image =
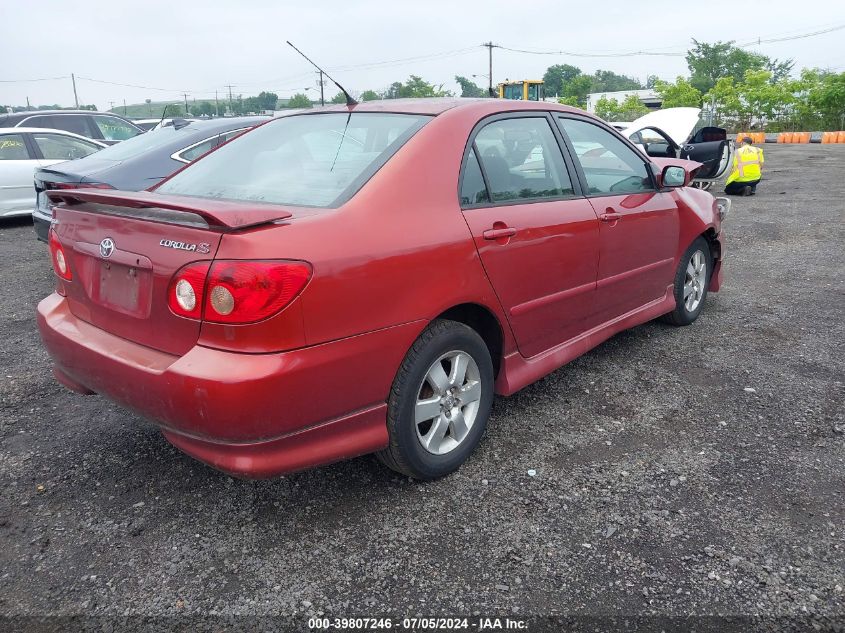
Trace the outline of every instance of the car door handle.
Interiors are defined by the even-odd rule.
[[[485,230],[482,235],[485,240],[495,240],[514,236],[518,231],[512,227],[506,227],[504,228],[498,228]]]
[[[622,218],[622,214],[614,212],[606,212],[599,215],[599,220],[606,222],[614,222],[619,220]]]

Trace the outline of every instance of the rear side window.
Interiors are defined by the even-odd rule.
[[[583,171],[591,194],[626,194],[655,190],[646,165],[640,153],[631,148],[612,133],[592,123],[580,120],[565,118],[558,118],[562,131],[568,136]]]
[[[178,158],[188,162],[190,162],[201,156],[217,146],[218,142],[219,136],[215,136],[205,140],[185,150],[178,154]]]
[[[69,115],[50,115],[36,116],[26,120],[22,125],[29,127],[35,127],[57,129],[66,131],[90,138],[94,138],[96,136],[90,125],[89,117],[86,115],[67,114]]]
[[[254,129],[181,171],[158,188],[161,193],[328,208],[338,206],[350,198],[430,117],[417,115],[378,113],[326,113],[283,117]]]
[[[48,160],[73,160],[87,156],[99,150],[99,146],[83,140],[59,134],[46,132],[44,133],[33,133],[32,137],[41,152],[43,159]]]
[[[0,160],[30,160],[23,136],[19,134],[10,134],[8,135],[0,135]]]
[[[141,133],[139,129],[116,117],[100,115],[93,115],[93,119],[99,130],[104,140],[115,140],[117,141],[129,139]]]
[[[510,118],[493,121],[480,130],[475,139],[475,145],[480,155],[480,161],[485,173],[493,202],[520,200],[532,200],[570,196],[574,193],[557,140],[546,118],[542,117]]]
[[[460,195],[461,201],[461,205],[472,205],[489,202],[489,198],[488,194],[474,149],[470,149],[461,182],[461,190]]]

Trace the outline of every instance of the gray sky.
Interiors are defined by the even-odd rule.
[[[290,39],[350,90],[381,89],[412,74],[455,90],[454,75],[487,74],[487,50],[478,45],[489,40],[507,47],[536,50],[565,50],[577,53],[648,51],[683,54],[693,37],[701,41],[734,40],[740,42],[799,34],[845,24],[845,4],[840,0],[816,0],[805,15],[796,10],[800,2],[779,0],[758,3],[733,0],[653,0],[642,2],[610,0],[578,4],[557,0],[439,0],[415,1],[349,0],[209,2],[90,0],[84,2],[45,0],[30,2],[0,0],[0,80],[38,79],[77,74],[80,103],[94,103],[102,110],[116,104],[180,98],[185,90],[191,99],[213,99],[215,88],[223,95],[233,83],[233,92],[250,95],[266,89],[285,97],[317,83],[308,65],[284,44]],[[572,63],[588,73],[602,68],[644,79],[649,73],[668,79],[687,72],[683,56],[576,57],[568,55],[534,55],[495,49],[492,80],[541,78],[546,68],[553,63]],[[797,68],[820,66],[845,71],[845,29],[820,36],[750,47],[769,56],[794,58]],[[33,104],[74,105],[70,78],[50,81],[0,84],[0,104],[22,105],[28,96]],[[145,86],[136,88],[97,83],[89,79]],[[754,7],[739,16],[734,9],[738,4]],[[373,65],[377,63],[425,56],[429,58]],[[337,91],[327,86],[327,99]],[[475,78],[483,86],[487,77]]]

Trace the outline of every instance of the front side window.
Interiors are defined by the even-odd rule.
[[[627,194],[655,190],[646,164],[638,153],[610,132],[588,121],[558,117],[558,122],[563,132],[568,136],[583,171],[590,194]]]
[[[493,202],[555,198],[570,196],[574,193],[559,147],[547,119],[543,117],[501,119],[488,124],[476,135],[475,144],[490,190],[490,195]]]
[[[0,135],[0,160],[30,160],[23,136],[19,134],[9,134],[7,135]]]
[[[249,200],[298,206],[335,207],[349,199],[430,117],[419,115],[377,113],[325,113],[282,117],[254,129],[178,173],[156,189],[162,193],[245,201]]]
[[[99,150],[99,146],[83,140],[58,134],[46,133],[34,133],[32,137],[41,152],[43,159],[48,160],[73,160],[87,156]]]
[[[140,130],[120,119],[115,117],[99,115],[94,115],[93,119],[105,140],[112,140],[119,141],[128,139],[136,136],[141,133]]]

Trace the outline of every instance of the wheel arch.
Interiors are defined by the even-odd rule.
[[[446,319],[462,323],[476,331],[483,339],[490,353],[494,371],[494,378],[498,377],[504,346],[504,333],[498,318],[489,308],[476,303],[462,303],[454,306],[438,314],[434,319]]]

